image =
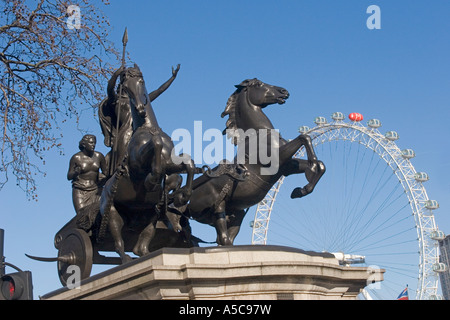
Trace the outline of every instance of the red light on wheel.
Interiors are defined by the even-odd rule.
[[[362,114],[358,113],[352,113],[350,114],[349,115],[349,119],[352,121],[359,122],[363,120],[363,118]]]

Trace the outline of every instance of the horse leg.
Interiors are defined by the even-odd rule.
[[[141,152],[141,154],[145,154],[145,152],[149,152],[150,144],[153,149],[153,159],[151,167],[151,172],[147,176],[144,182],[145,187],[149,191],[153,191],[161,184],[163,168],[162,167],[162,156],[163,142],[160,135],[154,135],[152,139],[152,143],[148,143],[145,147]]]
[[[125,248],[124,241],[122,237],[122,230],[124,223],[122,218],[114,206],[111,206],[110,210],[109,225],[109,229],[112,236],[114,240],[116,253],[118,253],[123,263],[127,263],[125,262],[131,261],[131,257],[125,253]]]
[[[134,253],[140,257],[150,253],[149,250],[149,245],[155,234],[156,230],[156,224],[158,219],[158,215],[154,214],[151,218],[150,222],[146,228],[141,232],[134,248],[133,249],[133,253]]]
[[[190,244],[192,246],[196,244],[193,243],[192,238],[192,230],[189,221],[186,217],[181,217],[180,222],[180,224],[182,227],[181,233],[185,242]],[[198,246],[198,244],[197,242],[196,246]]]
[[[233,244],[236,237],[240,230],[241,225],[247,211],[243,210],[239,210],[228,216],[228,230],[227,230],[229,238],[232,244]]]
[[[186,188],[184,195],[189,198],[192,192],[192,187],[194,176],[194,175],[196,171],[195,163],[194,162],[189,155],[184,155],[183,153],[183,157],[187,160],[184,163],[183,161],[184,167],[187,173],[186,184],[184,188]],[[186,204],[187,202],[190,199],[186,199]]]
[[[180,221],[182,217],[181,218],[181,214],[178,214],[173,212],[169,210],[168,209],[165,213],[165,214],[169,221],[172,226],[173,230],[177,232],[181,232],[183,228],[182,227]]]
[[[214,214],[214,222],[213,224],[216,230],[217,234],[217,240],[218,245],[227,246],[229,246],[233,244],[229,236],[228,232],[227,219],[225,211],[225,201],[222,201],[217,207]]]
[[[165,182],[165,190],[168,194],[171,191],[175,191],[179,189],[181,187],[182,181],[183,179],[181,175],[175,173],[173,174],[169,174],[166,179]]]
[[[292,158],[283,168],[283,175],[287,176],[292,174],[305,173],[306,178],[308,182],[307,186],[302,187],[298,187],[293,190],[291,194],[291,198],[300,198],[309,194],[313,191],[316,185],[325,172],[326,170],[325,166],[322,161],[317,160],[315,161],[311,161],[300,159]]]
[[[171,191],[175,192],[180,189],[182,182],[183,179],[181,175],[177,174],[170,174],[165,180],[164,191],[166,199],[165,200],[166,202],[167,197]],[[177,213],[173,212],[167,208],[167,202],[166,205],[165,203],[166,207],[163,211],[164,211],[166,216],[171,224],[173,228],[176,232],[180,232],[182,229],[180,222],[181,217],[181,213]]]
[[[215,213],[216,217],[214,224],[215,229],[216,228],[217,236],[217,240],[218,245],[223,246],[231,246],[232,242],[228,234],[227,225],[227,221],[225,212],[217,212],[219,213]]]
[[[288,142],[280,147],[279,155],[280,163],[284,163],[284,161],[288,161],[303,145],[307,154],[307,159],[310,161],[317,161],[317,157],[314,150],[310,136],[303,134],[301,134],[294,139]]]
[[[172,159],[175,162],[170,164],[166,167],[166,172],[177,172],[186,171],[187,175],[186,184],[185,186],[179,189],[174,192],[174,206],[179,207],[185,205],[189,200],[192,194],[192,188],[193,180],[196,168],[194,163],[190,156],[185,154],[181,155]]]
[[[318,160],[313,147],[312,140],[309,135],[302,134],[284,145],[280,149],[280,162],[287,161],[283,167],[282,174],[286,176],[298,173],[304,173],[309,183],[303,188],[299,187],[294,189],[291,195],[291,198],[300,198],[312,192],[315,186],[325,172],[326,169],[324,163]],[[307,160],[297,159],[290,159],[301,146],[304,146],[307,156]]]

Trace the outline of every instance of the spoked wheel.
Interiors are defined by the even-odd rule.
[[[59,278],[63,286],[66,286],[68,283],[73,285],[75,282],[80,281],[89,277],[92,269],[93,259],[93,250],[91,241],[86,232],[80,229],[74,229],[69,231],[59,244],[58,259],[57,265]]]
[[[444,235],[436,225],[433,211],[439,207],[436,200],[429,199],[424,186],[429,176],[424,172],[417,172],[410,161],[415,155],[412,149],[401,150],[397,145],[398,134],[392,130],[383,135],[378,129],[382,123],[376,119],[369,120],[366,126],[361,123],[362,118],[353,120],[350,114],[350,123],[344,121],[344,115],[339,112],[333,114],[330,124],[324,117],[316,118],[316,128],[302,126],[299,131],[310,135],[317,154],[327,167],[327,172],[313,193],[295,204],[289,196],[291,190],[299,183],[294,180],[281,178],[258,205],[253,225],[252,244],[271,244],[294,245],[307,250],[333,252],[346,265],[361,263],[372,268],[385,269],[384,280],[378,285],[365,287],[365,298],[394,299],[408,285],[412,299],[442,299],[438,292],[438,273],[446,271],[446,267],[439,262],[438,241],[443,239]],[[305,155],[302,149],[294,156],[300,158]]]

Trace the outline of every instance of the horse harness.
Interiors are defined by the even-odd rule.
[[[227,181],[222,188],[222,190],[220,191],[218,199],[215,201],[214,205],[211,209],[212,212],[215,212],[217,208],[225,199],[231,197],[235,190],[239,182],[246,180],[249,174],[247,170],[244,166],[228,163],[221,163],[218,167],[213,170],[211,170],[209,166],[206,165],[202,167],[205,175],[211,178],[216,178],[221,177],[225,175],[228,177]]]

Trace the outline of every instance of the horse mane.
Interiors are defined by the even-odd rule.
[[[222,112],[221,117],[224,118],[227,114],[229,117],[226,123],[226,128],[222,131],[223,135],[227,134],[227,138],[231,139],[233,144],[237,146],[239,139],[239,128],[236,123],[236,109],[238,96],[244,88],[254,85],[255,83],[259,81],[256,77],[253,79],[249,79],[242,81],[239,85],[235,85],[236,90],[229,98],[226,106],[224,111]]]
[[[228,115],[229,117],[226,123],[226,127],[222,133],[232,140],[232,143],[236,145],[239,138],[238,127],[236,123],[236,106],[238,94],[242,91],[243,87],[238,87],[238,89],[230,96],[228,100],[224,111],[222,112],[221,117],[223,118]]]
[[[143,75],[139,67],[136,64],[132,67],[130,67],[125,70],[121,75],[121,82],[123,83],[124,80],[128,78],[134,78],[136,77],[143,78]]]
[[[226,105],[225,110],[222,112],[221,117],[224,118],[227,114],[229,117],[226,123],[226,128],[223,132],[224,135],[227,129],[237,129],[236,120],[236,109],[237,95],[240,93],[241,89],[237,89],[229,98]]]

